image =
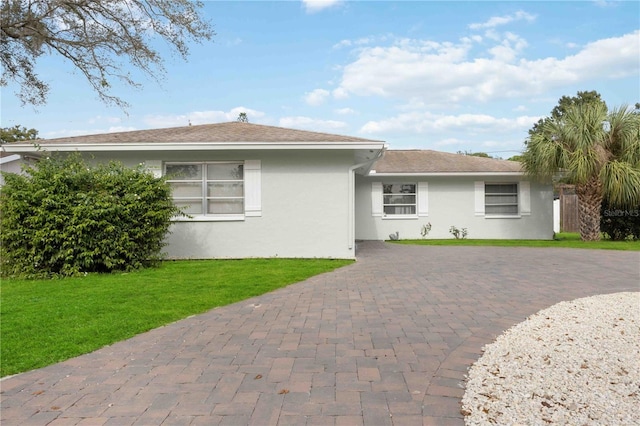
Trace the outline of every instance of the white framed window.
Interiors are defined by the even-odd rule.
[[[245,210],[245,187],[244,162],[230,162],[169,162],[165,163],[164,171],[173,190],[174,201],[177,206],[184,208],[185,213],[194,216],[216,218],[239,218],[244,216]]]
[[[417,216],[417,183],[382,183],[383,193],[383,216]]]
[[[390,219],[408,219],[428,216],[428,182],[422,181],[416,183],[396,182],[380,182],[376,181],[372,183],[371,201],[372,199],[372,216]]]
[[[485,183],[484,188],[484,210],[485,216],[519,216],[519,198],[518,183]]]

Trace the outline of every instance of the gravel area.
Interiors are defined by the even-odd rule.
[[[551,424],[574,425],[640,425],[640,292],[625,292],[584,298],[559,303],[541,311],[508,330],[493,343],[485,346],[483,355],[469,370],[462,407],[466,425],[547,425]]]

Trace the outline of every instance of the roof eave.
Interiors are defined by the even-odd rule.
[[[497,171],[493,172],[489,171],[481,172],[394,172],[396,173],[385,172],[381,173],[371,169],[369,176],[392,177],[450,177],[454,176],[458,177],[483,176],[522,176],[526,173],[522,171],[515,172]]]

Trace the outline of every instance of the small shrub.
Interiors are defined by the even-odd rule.
[[[453,235],[455,239],[464,239],[468,236],[468,232],[467,228],[463,228],[459,229],[455,226],[451,226],[449,230],[449,232]]]
[[[421,230],[421,234],[423,239],[427,237],[432,227],[432,226],[430,222],[422,226]]]
[[[161,251],[172,217],[181,213],[172,200],[170,187],[163,178],[157,178],[140,167],[131,170],[118,162],[88,167],[78,153],[64,158],[55,157],[43,159],[34,167],[26,168],[26,175],[4,174],[5,182],[0,199],[0,271],[3,276],[32,278],[37,277],[71,276],[89,272],[127,271],[152,264],[161,258]]]

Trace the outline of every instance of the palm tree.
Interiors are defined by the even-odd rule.
[[[546,120],[535,132],[531,132],[522,160],[523,167],[528,174],[535,178],[548,181],[561,175],[567,182],[575,185],[579,203],[580,231],[582,240],[591,241],[600,239],[600,216],[602,200],[604,196],[614,205],[622,207],[637,205],[640,201],[640,114],[625,106],[618,107],[609,111],[603,102],[571,106],[559,120]]]

